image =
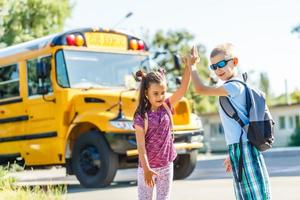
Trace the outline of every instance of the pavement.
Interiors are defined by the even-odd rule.
[[[65,168],[57,166],[59,167],[54,167],[46,169],[31,170],[27,170],[18,172],[13,172],[9,174],[17,179],[17,185],[62,185],[60,184],[67,185],[78,185],[79,183],[77,179],[72,176],[66,176],[66,172]],[[288,147],[286,148],[273,148],[263,153],[265,158],[285,156],[285,157],[292,156],[300,156],[300,147]],[[224,159],[228,155],[225,153],[219,153],[217,154],[208,153],[204,154],[198,154],[198,160],[215,160]],[[116,175],[115,180],[120,181],[124,181],[128,178],[123,174],[119,173],[120,169]]]

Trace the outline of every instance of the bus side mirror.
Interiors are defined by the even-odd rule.
[[[40,61],[37,64],[37,72],[38,84],[37,93],[41,95],[45,95],[45,94],[49,93],[48,89],[45,84],[45,79],[50,76],[50,67],[47,63]]]
[[[39,61],[37,65],[37,78],[40,79],[45,79],[50,76],[50,70],[48,65],[47,64],[47,63],[40,61]]]
[[[181,76],[177,76],[175,79],[176,86],[177,85],[181,85],[182,79],[182,77]]]
[[[174,64],[175,69],[179,70],[181,67],[181,63],[180,56],[178,54],[174,54],[173,56]]]

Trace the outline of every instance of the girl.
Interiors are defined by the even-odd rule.
[[[140,70],[136,74],[141,80],[139,103],[134,118],[134,125],[139,156],[138,179],[138,199],[141,200],[152,199],[154,185],[156,185],[156,194],[157,200],[165,200],[170,199],[171,184],[173,179],[173,162],[176,157],[176,151],[174,147],[171,131],[171,117],[168,113],[173,107],[184,95],[188,87],[190,80],[190,71],[188,67],[185,68],[181,85],[173,95],[166,99],[166,92],[167,88],[164,70],[160,69],[146,74]],[[145,122],[148,124],[145,131]]]

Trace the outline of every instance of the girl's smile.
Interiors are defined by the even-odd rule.
[[[146,93],[147,95],[147,97],[151,105],[151,110],[155,110],[162,105],[165,99],[165,95],[167,87],[165,81],[161,82],[163,83],[154,83],[150,84],[150,85]]]

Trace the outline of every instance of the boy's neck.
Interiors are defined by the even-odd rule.
[[[238,74],[237,73],[233,73],[231,77],[229,77],[226,81],[230,80],[238,76]]]

